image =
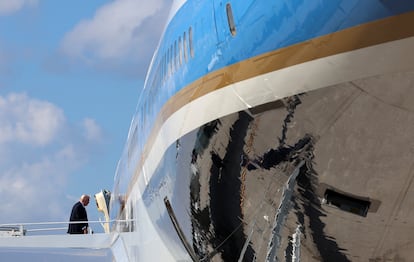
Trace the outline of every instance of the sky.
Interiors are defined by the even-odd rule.
[[[93,196],[87,209],[89,220],[97,220],[103,216],[96,211],[93,195],[103,189],[112,190],[116,166],[123,150],[150,59],[164,27],[171,0],[114,0],[0,0],[0,197],[2,201],[0,208],[0,223],[53,222],[67,221],[72,207],[83,193]],[[80,252],[69,250],[10,250],[0,249],[0,261],[73,261],[75,256],[77,261],[111,261],[107,251]],[[102,232],[101,228],[95,224],[94,232]]]

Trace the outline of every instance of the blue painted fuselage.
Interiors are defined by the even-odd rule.
[[[278,133],[280,146],[270,145],[259,150],[280,154],[265,166],[266,154],[257,159],[248,159],[249,136],[253,124],[258,118],[254,112],[263,104],[278,103],[292,111],[304,101],[295,95],[333,85],[386,72],[387,68],[365,73],[352,72],[347,80],[339,76],[330,82],[310,84],[330,74],[323,69],[324,59],[349,54],[353,60],[360,55],[351,56],[356,52],[414,36],[409,29],[395,35],[388,31],[375,31],[374,27],[398,24],[413,20],[414,2],[401,0],[395,1],[364,0],[276,1],[255,0],[241,1],[212,1],[188,0],[181,2],[171,15],[150,66],[131,126],[126,146],[117,170],[114,195],[126,198],[126,205],[113,202],[112,215],[135,219],[135,223],[119,230],[131,232],[140,244],[125,241],[129,256],[141,259],[160,258],[167,260],[237,260],[250,261],[256,258],[276,259],[272,247],[276,246],[270,232],[262,244],[251,231],[258,222],[250,217],[261,211],[249,211],[248,203],[257,197],[247,190],[257,191],[258,181],[252,189],[247,184],[246,174],[262,171],[261,176],[282,163],[292,169],[311,159],[295,157],[302,154],[310,154],[318,133],[303,129],[297,132],[299,139],[288,147],[284,139],[286,131]],[[272,217],[282,216],[277,204],[273,203],[273,210],[259,215],[275,231],[280,221]],[[295,89],[285,85],[279,88],[276,83],[284,77],[288,79],[298,78]],[[303,75],[289,71],[307,72],[308,64],[310,75],[318,74],[317,80],[299,81]],[[278,192],[272,192],[272,199],[279,199],[283,207],[286,200]],[[328,254],[318,250],[321,256],[338,259],[343,253]],[[233,107],[230,99],[228,94],[233,94],[241,105]],[[270,80],[272,88],[269,92],[258,89]],[[282,118],[281,129],[286,130],[290,117]],[[376,35],[364,35],[359,32],[376,32]],[[273,136],[263,134],[263,142]],[[159,243],[159,254],[152,249]],[[279,110],[281,106],[272,104],[272,109]],[[359,37],[350,40],[348,35]],[[284,189],[284,179],[279,186]],[[340,64],[332,61],[333,67]]]

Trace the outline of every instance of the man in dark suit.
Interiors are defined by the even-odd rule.
[[[83,223],[70,223],[68,229],[67,233],[72,234],[87,234],[88,230],[88,225],[87,221],[88,221],[87,215],[85,207],[89,204],[89,199],[91,198],[87,195],[82,195],[79,202],[75,203],[72,209],[70,217],[70,222],[86,221]]]

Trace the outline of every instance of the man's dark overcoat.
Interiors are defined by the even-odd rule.
[[[67,233],[72,234],[82,234],[84,233],[83,229],[88,227],[88,223],[87,222],[88,220],[86,210],[82,203],[80,202],[76,202],[78,203],[75,203],[72,209],[70,217],[70,222],[79,221],[85,221],[85,223],[83,223],[69,224],[68,230]]]

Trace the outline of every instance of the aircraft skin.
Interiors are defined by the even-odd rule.
[[[267,1],[263,0],[229,1],[178,0],[174,3],[163,34],[152,60],[130,129],[125,148],[117,167],[110,209],[111,217],[117,219],[107,237],[96,234],[84,239],[71,238],[70,247],[83,246],[96,240],[91,247],[111,247],[115,261],[410,261],[414,254],[414,239],[411,233],[414,223],[413,203],[414,115],[414,1],[398,0],[369,0]],[[0,245],[14,245],[26,239],[26,246],[34,245],[29,236],[3,242],[0,238]],[[52,242],[56,247],[62,240]]]
[[[119,261],[320,261],[408,261],[414,256],[411,231],[414,215],[411,211],[414,145],[414,107],[412,103],[414,96],[414,2],[369,0],[271,1],[258,0],[238,1],[210,1],[188,0],[175,2],[163,35],[152,60],[131,126],[125,149],[117,168],[111,208],[111,216],[133,221],[114,225],[115,232],[123,232],[113,245],[114,257]]]

